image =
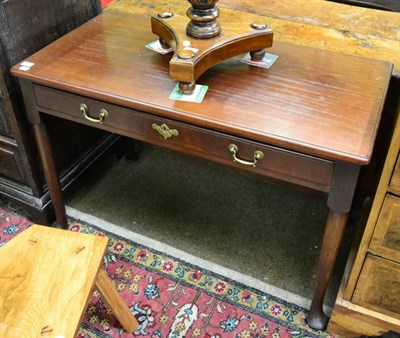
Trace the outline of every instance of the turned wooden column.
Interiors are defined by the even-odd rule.
[[[170,61],[170,77],[178,82],[180,91],[184,94],[191,95],[196,87],[196,81],[200,75],[215,65],[240,54],[250,53],[251,60],[257,62],[261,61],[265,55],[265,48],[272,47],[273,32],[266,22],[253,22],[254,18],[248,13],[240,13],[244,17],[237,22],[233,22],[224,18],[224,9],[219,10],[216,4],[219,0],[188,0],[192,6],[186,12],[187,17],[169,12],[162,12],[152,16],[151,21],[152,32],[159,37],[160,45],[166,49],[173,48],[174,54]]]
[[[217,36],[221,34],[222,29],[220,24],[218,23],[217,19],[219,16],[220,12],[216,4],[219,0],[187,0],[191,3],[192,7],[189,8],[186,13],[190,20],[186,27],[186,34],[191,37],[199,39],[209,39]]]

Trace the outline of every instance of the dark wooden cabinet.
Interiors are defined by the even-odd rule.
[[[9,197],[12,201],[26,209],[32,216],[34,221],[44,223],[52,221],[52,208],[37,152],[31,125],[27,121],[19,84],[17,79],[11,76],[9,69],[15,64],[101,12],[100,0],[83,0],[75,1],[53,0],[10,0],[0,2],[0,194]],[[57,167],[59,171],[63,188],[70,183],[99,156],[115,142],[116,138],[111,134],[83,126],[77,126],[50,116],[48,120],[51,137],[54,139],[53,148]]]

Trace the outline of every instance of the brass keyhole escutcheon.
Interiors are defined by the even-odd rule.
[[[171,129],[165,124],[163,124],[160,126],[154,123],[152,124],[152,128],[158,132],[165,140],[172,137],[173,136],[178,136],[179,134],[179,132],[175,129]]]

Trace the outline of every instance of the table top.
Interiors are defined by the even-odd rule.
[[[240,21],[241,11],[248,12],[265,16],[267,24],[274,30],[274,40],[352,55],[387,61],[394,64],[392,76],[400,78],[400,13],[353,6],[324,0],[281,0],[277,1],[263,0],[218,0],[218,8],[226,8],[235,10],[234,15]],[[117,0],[105,9],[109,11],[118,11],[146,15],[151,15],[159,12],[168,11],[185,15],[186,7],[182,6],[183,0],[159,0],[155,1],[143,0]]]
[[[267,52],[278,55],[278,59],[270,69],[257,68],[240,63],[240,57],[233,58],[209,70],[199,78],[198,83],[210,86],[202,104],[171,100],[169,96],[175,84],[168,76],[168,63],[171,55],[162,56],[145,48],[145,44],[158,38],[151,33],[149,17],[116,11],[107,11],[26,60],[35,64],[27,71],[19,70],[20,63],[12,69],[13,74],[49,86],[73,92],[214,130],[329,159],[346,161],[359,164],[367,164],[370,160],[392,67],[391,63],[375,60],[355,57],[276,41]],[[227,19],[235,20],[235,12],[229,9],[223,9]],[[262,17],[252,14],[256,22]]]

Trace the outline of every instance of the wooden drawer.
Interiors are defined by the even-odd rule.
[[[364,307],[390,316],[395,318],[400,319],[400,264],[367,254],[352,300],[353,303]]]
[[[48,88],[43,86],[35,85],[35,93],[39,111],[58,116],[147,142],[228,165],[236,166],[257,173],[328,192],[330,188],[333,165],[331,161],[321,159],[236,137],[153,115],[69,93]],[[79,108],[83,102],[88,108],[89,114],[97,117],[101,109],[105,109],[109,112],[102,124],[90,122],[85,118]],[[229,148],[230,144],[235,144],[238,149],[236,156],[241,159],[249,162],[253,161],[255,151],[260,151],[265,155],[255,166],[242,164],[237,161],[233,161],[233,155]],[[156,128],[165,125],[171,130],[175,130],[177,134],[167,138],[162,137]]]
[[[17,181],[22,182],[23,181],[21,173],[19,169],[18,162],[18,153],[17,149],[13,147],[0,136],[0,174],[13,179]]]
[[[399,156],[396,163],[395,168],[392,175],[389,187],[389,190],[395,194],[400,195],[400,156]]]
[[[400,198],[389,194],[387,194],[384,201],[370,244],[370,249],[373,253],[378,254],[392,260],[394,260],[400,263]]]

